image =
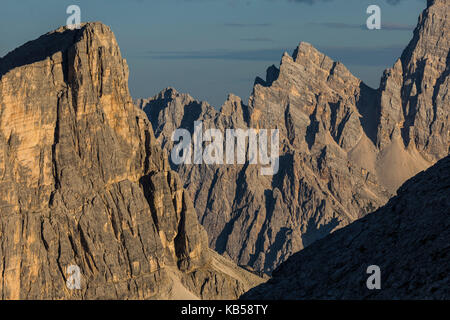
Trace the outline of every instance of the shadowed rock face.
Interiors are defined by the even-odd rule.
[[[243,299],[448,299],[450,295],[450,200],[448,196],[450,188],[450,157],[447,156],[432,167],[406,182],[398,191],[398,195],[390,200],[384,207],[318,241],[291,257],[273,272],[273,278],[266,283],[251,290],[242,296]],[[370,275],[365,272],[370,265],[378,265],[381,271],[381,290],[367,290],[366,281]]]
[[[134,106],[128,91],[128,67],[121,55],[114,36],[109,28],[99,23],[88,23],[79,30],[58,29],[18,48],[0,60],[0,297],[4,299],[94,299],[223,298],[235,298],[261,280],[208,249],[207,235],[199,223],[190,198],[180,182],[177,174],[171,171],[166,157],[157,143],[145,113]],[[66,286],[68,265],[79,265],[82,275],[82,290],[69,290]]]
[[[280,171],[272,177],[259,175],[259,167],[252,165],[223,165],[219,166],[191,165],[174,166],[194,202],[200,221],[208,233],[211,247],[229,256],[241,265],[249,265],[259,271],[270,272],[293,253],[385,204],[403,182],[448,154],[449,148],[449,127],[448,114],[450,102],[448,93],[449,47],[449,3],[445,1],[430,1],[429,6],[420,17],[413,39],[398,62],[384,73],[379,90],[371,89],[350,73],[346,67],[319,52],[309,44],[301,43],[292,55],[284,54],[279,68],[273,66],[268,69],[266,80],[257,78],[248,105],[232,94],[219,111],[203,102],[199,102],[170,88],[149,99],[137,101],[137,105],[147,113],[155,132],[156,137],[169,152],[172,148],[171,135],[175,128],[186,128],[192,132],[194,120],[202,120],[204,128],[216,128],[222,131],[229,128],[280,129]]]

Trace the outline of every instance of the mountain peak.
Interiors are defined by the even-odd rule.
[[[429,7],[436,4],[448,4],[448,1],[446,0],[427,0],[427,6]]]
[[[403,56],[384,75],[379,90],[368,87],[341,63],[332,59],[307,42],[301,42],[292,55],[284,53],[279,68],[273,65],[267,69],[265,80],[256,78],[248,108],[241,104],[228,101],[221,113],[212,115],[199,108],[194,112],[191,104],[173,103],[162,105],[160,115],[151,118],[164,140],[169,141],[171,132],[181,124],[202,120],[207,128],[252,128],[279,129],[280,171],[273,177],[259,177],[254,166],[239,166],[181,166],[177,168],[194,200],[200,219],[211,237],[211,246],[227,254],[240,264],[249,265],[259,271],[269,272],[292,253],[302,249],[318,239],[385,204],[403,182],[448,154],[448,108],[450,104],[448,68],[448,1],[435,1],[422,15],[413,40]],[[170,151],[172,145],[168,143],[165,147]],[[173,109],[180,113],[173,117]]]
[[[109,47],[114,46],[118,47],[114,35],[109,27],[99,22],[83,23],[80,29],[76,29],[72,30],[64,26],[45,34],[34,40],[30,41],[10,52],[2,58],[0,58],[0,75],[4,74],[10,70],[23,65],[28,65],[38,61],[50,58],[56,53],[61,52],[65,52],[76,43],[88,39],[85,35],[93,34],[102,39],[100,43]]]
[[[106,25],[99,21],[94,21],[92,22],[85,22],[80,24],[80,28],[76,29],[70,28],[66,25],[60,27],[52,31],[46,33],[46,34],[61,33],[66,31],[87,30],[95,30],[104,32],[105,30],[109,30],[109,32],[112,32],[109,26]]]
[[[449,83],[450,67],[450,35],[448,31],[450,27],[450,1],[428,1],[429,6],[420,15],[417,26],[414,31],[414,35],[401,57],[394,67],[388,70],[383,77],[381,85],[379,131],[377,144],[382,148],[388,146],[395,137],[394,132],[401,131],[402,142],[405,147],[417,150],[423,158],[430,162],[434,162],[448,154],[449,149],[448,132],[449,128],[448,115],[448,106],[450,102],[450,96],[446,94]]]
[[[247,274],[234,278],[219,269],[225,264],[236,274],[246,272],[209,250],[207,235],[198,222],[195,210],[176,173],[170,170],[166,154],[161,149],[145,113],[133,105],[128,88],[128,68],[110,28],[100,23],[86,23],[79,29],[72,30],[62,27],[25,44],[0,60],[0,195],[2,226],[0,241],[0,295],[7,299],[124,299],[177,298],[176,287],[191,292],[190,297],[234,299],[249,284]],[[78,267],[83,277],[82,290],[67,290],[65,269],[72,265]],[[35,281],[37,274],[41,275],[39,281]]]
[[[319,54],[319,51],[311,44],[307,42],[300,42],[296,49],[295,49],[293,54],[292,55],[292,59],[293,57],[294,61],[298,61],[296,60],[303,55],[308,54]]]

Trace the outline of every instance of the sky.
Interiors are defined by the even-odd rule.
[[[265,78],[266,69],[273,64],[278,66],[284,51],[291,53],[301,41],[308,42],[335,60],[343,62],[350,71],[372,87],[377,88],[384,69],[392,66],[410,40],[419,15],[426,5],[426,0],[126,0],[70,0],[2,0],[0,15],[0,58],[17,47],[65,24],[68,16],[66,10],[69,5],[76,4],[81,8],[81,22],[100,21],[110,26],[115,34],[123,56],[127,60],[130,71],[129,87],[133,98],[144,98],[153,96],[165,88],[170,86],[199,100],[204,100],[217,107],[221,106],[229,93],[234,93],[246,101],[251,93],[255,77],[259,76]],[[381,8],[382,30],[369,30],[364,27],[369,16],[366,12],[369,5],[377,5]]]

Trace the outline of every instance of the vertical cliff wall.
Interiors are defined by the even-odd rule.
[[[20,47],[0,60],[0,295],[3,299],[124,298],[235,298],[247,288],[260,280],[221,258],[208,249],[207,235],[198,222],[194,208],[176,173],[171,171],[166,158],[156,141],[152,128],[144,112],[134,107],[128,91],[128,68],[110,29],[99,23],[88,23],[79,30],[58,29]],[[78,265],[82,273],[82,290],[69,290],[66,285],[68,265]]]

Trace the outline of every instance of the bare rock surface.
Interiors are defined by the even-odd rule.
[[[398,195],[392,199],[382,208],[318,241],[291,257],[273,272],[273,278],[243,295],[241,299],[450,299],[450,197],[450,157],[447,156],[432,167],[407,181],[398,191]],[[365,272],[370,265],[379,266],[381,273],[381,289],[369,290],[365,284],[370,275]]]
[[[166,156],[157,142],[145,113],[134,106],[128,90],[128,68],[110,29],[100,23],[87,23],[79,30],[58,29],[24,45],[0,59],[0,298],[5,299],[167,299],[174,298],[233,299],[263,280],[209,250],[206,232],[199,223],[191,200],[175,172],[171,171]],[[66,285],[68,265],[79,266],[82,276],[81,290],[69,290]]]
[[[208,233],[211,247],[242,265],[247,265],[260,272],[270,272],[291,255],[332,232],[362,217],[385,204],[403,182],[447,155],[449,151],[449,34],[449,1],[428,1],[428,6],[420,17],[413,38],[401,57],[392,68],[386,71],[377,90],[370,88],[352,74],[342,63],[334,61],[307,43],[301,43],[292,55],[284,54],[279,68],[272,66],[268,68],[266,79],[257,78],[248,105],[232,94],[219,111],[206,103],[197,101],[188,95],[179,93],[170,87],[152,98],[136,100],[136,104],[146,112],[152,124],[156,137],[169,153],[172,148],[171,135],[176,128],[184,128],[193,133],[194,121],[203,121],[203,129],[216,128],[222,131],[231,128],[280,129],[280,170],[275,176],[261,176],[257,165],[186,165],[174,166],[193,201],[200,221]]]

